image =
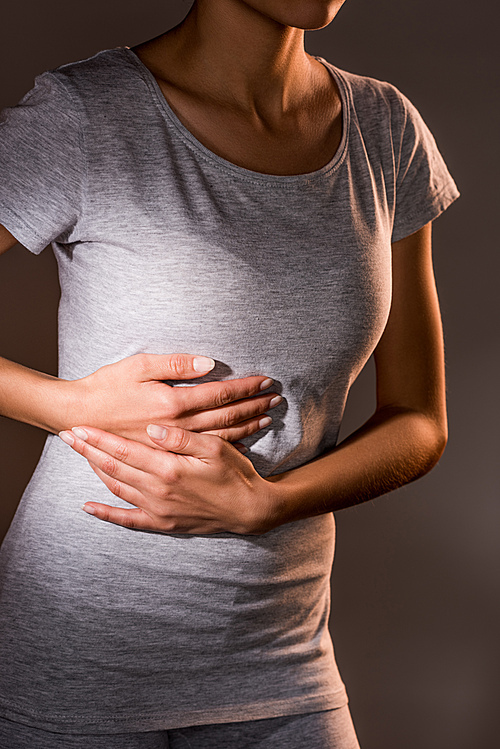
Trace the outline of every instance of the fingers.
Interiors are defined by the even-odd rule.
[[[226,443],[213,435],[193,433],[179,428],[149,425],[147,429],[148,434],[154,443],[163,449],[160,451],[135,441],[126,439],[99,429],[88,427],[76,427],[69,431],[60,432],[59,437],[96,467],[113,480],[132,486],[140,490],[147,486],[151,476],[165,476],[168,472],[168,458],[163,451],[201,458],[209,458],[219,453],[220,446]]]
[[[249,435],[268,425],[270,416],[266,416],[266,412],[274,408],[282,402],[282,397],[274,393],[253,397],[242,401],[229,404],[225,406],[183,416],[177,419],[176,425],[191,431],[215,433],[226,439],[234,439],[234,434],[240,435],[236,439]],[[237,426],[237,432],[233,432],[233,437],[226,436]],[[265,423],[260,424],[262,419],[266,419]]]
[[[89,514],[94,516],[101,520],[135,530],[145,530],[158,531],[158,530],[153,520],[146,512],[141,509],[125,509],[98,503],[86,503],[82,509]]]
[[[261,394],[261,391],[271,386],[273,382],[270,378],[254,377],[239,379],[205,383],[189,388],[174,388],[171,393],[176,399],[178,413],[185,414],[185,423],[179,425],[191,430],[202,431],[213,429],[223,429],[240,423],[255,416],[264,414],[267,410],[276,406],[282,401],[282,397],[275,393]]]
[[[173,388],[183,410],[187,413],[214,409],[256,395],[273,384],[272,379],[259,376],[251,376],[253,377],[204,383],[187,388]]]
[[[258,416],[243,422],[235,426],[223,429],[213,429],[207,430],[203,433],[215,435],[233,444],[238,441],[254,434],[270,425],[272,422],[271,416]]]
[[[140,487],[146,479],[148,474],[155,474],[163,468],[160,462],[158,451],[141,443],[123,438],[95,428],[85,427],[86,428],[77,427],[70,431],[63,431],[59,435],[62,440],[112,479]]]
[[[215,361],[209,357],[175,353],[167,355],[153,354],[138,354],[134,358],[141,371],[142,379],[147,380],[175,380],[194,379],[210,372],[215,367]]]
[[[241,439],[252,434],[268,425],[268,420],[262,424],[254,417],[263,416],[267,410],[274,408],[282,401],[282,397],[275,393],[261,393],[273,385],[273,380],[265,376],[252,376],[238,379],[205,383],[190,388],[168,388],[168,399],[176,405],[173,412],[176,425],[191,431],[206,432],[220,436],[228,441]],[[137,361],[142,369],[142,380],[163,379],[178,380],[193,379],[213,369],[215,362],[212,358],[182,354],[160,355],[152,354],[141,354],[131,358]],[[235,432],[231,431],[234,426],[239,426]]]

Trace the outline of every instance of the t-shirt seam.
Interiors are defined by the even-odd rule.
[[[74,108],[78,125],[79,141],[83,170],[82,178],[80,181],[80,187],[81,199],[78,212],[77,223],[83,223],[85,218],[88,199],[89,171],[87,141],[82,121],[84,108],[80,98],[75,95],[74,93],[62,78],[62,73],[58,74],[58,70],[56,69],[45,73],[63,89],[65,94],[71,101]]]
[[[398,162],[394,185],[395,197],[395,208],[396,210],[397,192],[397,187],[401,165],[403,150],[403,146],[405,134],[408,122],[408,108],[405,106],[402,94],[396,89],[398,94],[397,99],[398,103],[403,115],[403,122],[400,130],[399,147]]]

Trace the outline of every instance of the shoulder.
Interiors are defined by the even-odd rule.
[[[102,141],[104,132],[112,133],[115,138],[132,127],[136,127],[151,101],[151,84],[129,50],[124,47],[102,51],[86,59],[68,63],[47,71],[37,77],[33,89],[26,94],[20,105],[28,103],[32,120],[45,118],[48,122],[54,122],[56,127],[70,129],[74,127],[79,129],[88,145],[92,139]]]
[[[131,55],[127,48],[120,47],[116,48],[103,50],[87,58],[63,64],[47,72],[63,81],[90,85],[93,83],[97,85],[101,85],[109,82],[112,77],[131,64]]]
[[[385,128],[389,125],[392,130],[400,132],[404,130],[408,120],[420,117],[416,109],[409,99],[396,86],[389,82],[371,77],[354,73],[337,68],[330,62],[323,60],[336,77],[349,100],[351,111],[362,128]]]
[[[81,129],[82,124],[101,114],[110,121],[109,109],[118,107],[125,112],[124,101],[127,97],[133,99],[134,93],[131,88],[137,89],[137,80],[141,80],[140,76],[131,75],[133,62],[125,49],[119,48],[115,50],[106,50],[87,59],[74,62],[43,72],[36,77],[33,86],[15,106],[4,108],[0,114],[0,123],[4,138],[9,125],[19,132],[23,129],[44,128],[55,135],[57,131],[63,131],[68,137],[71,131]]]
[[[141,77],[137,75],[137,69],[134,64],[133,57],[126,48],[117,48],[102,51],[86,59],[64,64],[43,74],[40,78],[46,79],[47,83],[65,91],[67,97],[71,99],[76,106],[87,108],[98,108],[104,105],[122,104],[124,99],[133,98],[137,93],[137,84],[141,85]]]

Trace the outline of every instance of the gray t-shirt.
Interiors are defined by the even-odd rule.
[[[343,138],[331,163],[311,173],[291,176],[265,175],[236,166],[205,148],[174,115],[150,72],[129,49],[118,48],[42,75],[18,106],[5,110],[0,121],[0,222],[34,254],[51,242],[60,271],[60,377],[78,379],[106,364],[138,352],[207,354],[219,361],[213,379],[266,373],[278,382],[285,400],[273,413],[274,424],[247,441],[254,466],[265,476],[302,464],[335,445],[349,387],[376,346],[386,323],[391,300],[391,242],[409,235],[440,214],[459,195],[430,133],[412,104],[390,84],[340,71],[320,57],[339,85],[343,109]],[[112,496],[83,459],[51,435],[1,550],[0,705],[4,717],[55,731],[98,733],[165,729],[188,725],[265,718],[337,707],[347,702],[327,627],[335,529],[332,513],[291,523],[258,537],[225,533],[202,537],[139,532],[96,521],[81,511],[82,502],[94,500],[129,506]]]

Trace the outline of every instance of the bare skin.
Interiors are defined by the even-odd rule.
[[[87,425],[61,434],[61,438],[84,456],[112,493],[137,506],[129,510],[91,502],[83,509],[101,519],[129,527],[165,532],[208,533],[227,531],[249,534],[263,533],[284,523],[344,508],[374,498],[428,473],[440,458],[447,440],[443,337],[432,263],[431,224],[393,245],[393,302],[387,326],[375,352],[377,376],[377,406],[374,415],[344,443],[302,467],[265,479],[259,476],[245,457],[218,437],[176,428],[148,430],[159,451]],[[303,51],[303,30],[328,24],[343,3],[324,0],[199,0],[181,26],[134,50],[157,77],[165,96],[188,129],[211,150],[242,167],[273,174],[307,173],[326,164],[338,149],[340,116],[338,94],[324,75],[324,68]]]

